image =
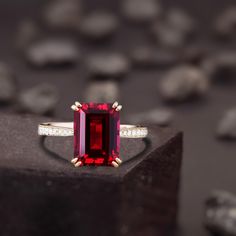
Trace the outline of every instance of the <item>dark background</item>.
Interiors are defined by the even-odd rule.
[[[184,131],[184,155],[180,199],[179,226],[181,235],[201,236],[208,235],[203,225],[204,200],[213,189],[223,189],[236,192],[235,178],[236,154],[236,145],[232,142],[224,142],[217,140],[214,136],[216,126],[224,111],[235,106],[236,85],[221,85],[213,84],[205,100],[186,103],[171,107],[175,111],[174,126]],[[17,75],[20,90],[31,87],[45,81],[54,84],[60,91],[61,99],[55,113],[56,119],[72,119],[72,114],[69,107],[76,99],[84,96],[83,91],[88,81],[82,63],[74,69],[52,70],[35,70],[29,67],[15,47],[17,26],[23,18],[37,18],[44,1],[20,0],[16,1],[10,0],[0,0],[0,60],[9,64]],[[162,104],[157,88],[157,83],[163,71],[159,70],[151,71],[132,70],[120,85],[121,96],[120,101],[123,106],[123,121],[127,119],[124,115],[155,108]],[[236,1],[204,0],[199,1],[179,0],[165,0],[161,5],[183,7],[198,20],[201,30],[198,36],[199,42],[203,42],[206,46],[215,50],[219,50],[225,47],[235,47],[234,43],[228,44],[214,40],[209,32],[212,26],[214,19],[224,7],[234,3]],[[131,29],[125,23],[121,31],[112,43],[107,44],[104,48],[111,48],[125,53],[132,43],[146,42],[146,36],[140,33],[143,29]],[[118,2],[113,0],[86,0],[86,6],[95,9],[105,7],[116,11]],[[94,46],[78,38],[82,55],[94,50]],[[14,106],[0,108],[8,112],[14,112]]]

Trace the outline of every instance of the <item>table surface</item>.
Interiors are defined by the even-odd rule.
[[[236,163],[236,144],[233,142],[226,142],[218,141],[214,136],[215,129],[222,114],[226,109],[235,106],[236,83],[232,85],[212,85],[206,100],[187,103],[172,107],[176,114],[174,124],[179,129],[184,130],[184,158],[182,170],[179,223],[180,235],[203,236],[209,234],[204,228],[202,222],[203,220],[204,200],[213,189],[224,189],[236,193],[235,179],[236,175],[235,169]],[[7,62],[13,69],[17,76],[19,84],[19,89],[24,89],[43,82],[49,82],[56,85],[61,93],[61,98],[60,105],[57,107],[55,116],[59,119],[71,119],[70,105],[78,98],[83,97],[83,89],[89,81],[81,65],[74,69],[56,70],[32,70],[22,59],[22,57],[15,47],[15,36],[18,23],[23,19],[33,17],[39,13],[40,1],[22,0],[23,1],[3,0],[0,3],[0,60]],[[120,83],[121,101],[124,107],[123,114],[133,113],[157,107],[163,105],[157,91],[157,84],[162,72],[157,70],[153,71],[132,70],[132,72]],[[212,43],[207,35],[210,24],[223,7],[233,3],[234,0],[222,1],[218,0],[196,1],[181,0],[175,1],[167,0],[164,5],[182,6],[199,19],[199,23],[202,28],[202,33],[200,38],[206,41],[212,48]],[[146,41],[145,34],[140,34],[139,30],[130,30],[125,26],[112,43],[105,47],[125,52],[135,39],[138,44]],[[115,9],[116,1],[97,0],[87,2],[93,2],[94,8],[108,2],[112,9]],[[97,48],[80,41],[82,53],[84,54]],[[10,108],[4,106],[1,111],[12,112]],[[214,43],[214,47],[221,48],[221,44]],[[123,121],[127,118],[123,115]]]

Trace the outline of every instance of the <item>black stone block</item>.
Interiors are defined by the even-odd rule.
[[[5,236],[12,235],[36,236],[59,235],[102,236],[136,236],[169,235],[175,226],[178,206],[178,194],[181,162],[182,156],[182,134],[169,128],[160,128],[156,126],[149,126],[149,136],[147,140],[127,139],[121,139],[121,157],[125,161],[119,168],[107,167],[88,167],[74,168],[69,161],[73,155],[73,137],[49,137],[43,141],[37,134],[37,124],[43,121],[47,121],[47,118],[39,118],[32,116],[17,116],[0,114],[0,148],[1,152],[0,167],[0,234]]]

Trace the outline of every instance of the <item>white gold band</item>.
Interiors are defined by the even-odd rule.
[[[43,123],[39,124],[38,129],[38,134],[44,136],[73,136],[74,134],[73,122],[50,122],[48,123]],[[131,125],[120,125],[120,137],[123,138],[143,138],[147,137],[148,133],[148,129],[146,127]]]

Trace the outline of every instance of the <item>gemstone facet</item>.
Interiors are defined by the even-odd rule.
[[[81,161],[83,165],[93,165],[95,166],[106,165],[104,166],[111,165],[114,160],[119,157],[120,141],[120,121],[119,112],[112,108],[112,104],[106,103],[84,103],[81,108],[74,112],[74,157]]]

